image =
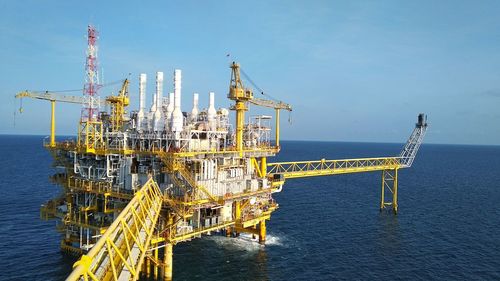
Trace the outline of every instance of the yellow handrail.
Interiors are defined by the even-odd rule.
[[[80,260],[75,263],[73,272],[68,276],[67,281],[80,280],[100,280],[107,279],[116,280],[120,279],[135,280],[139,279],[139,273],[151,240],[160,212],[162,204],[162,197],[160,189],[153,179],[149,179],[147,183],[138,191],[129,203],[87,254],[82,256]]]
[[[299,161],[293,162],[286,162],[270,163],[266,166],[269,166],[268,173],[271,177],[276,174],[282,175],[286,178],[295,178],[317,176],[350,173],[376,171],[389,169],[402,168],[401,159],[400,157],[382,157],[380,158],[364,158],[352,159],[330,160]]]

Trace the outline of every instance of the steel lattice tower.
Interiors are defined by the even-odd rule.
[[[88,27],[88,36],[87,34],[88,45],[86,54],[86,58],[85,73],[86,71],[84,90],[83,94],[88,100],[87,104],[84,104],[81,114],[81,122],[92,121],[96,121],[98,116],[98,94],[99,84],[98,73],[97,69],[98,65],[97,54],[98,50],[97,41],[98,37],[98,33],[94,26],[90,25]]]

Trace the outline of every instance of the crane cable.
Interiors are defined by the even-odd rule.
[[[84,90],[84,88],[80,88],[82,89],[72,89],[51,91],[51,90],[34,91],[32,92],[40,93],[44,93],[48,92],[55,93],[63,93],[76,92],[80,92]],[[125,79],[122,79],[111,82],[102,84],[98,84],[98,89],[118,84],[123,83]]]
[[[262,95],[266,96],[275,102],[280,103],[284,103],[284,102],[275,98],[270,95],[265,93],[249,76],[240,66],[240,70],[241,72],[248,82],[250,82]],[[288,123],[291,124],[292,124],[292,113],[289,109],[288,114]]]
[[[262,95],[266,96],[270,99],[276,102],[283,102],[275,98],[270,95],[265,93],[249,76],[240,66],[240,70],[241,72],[248,82],[250,82]]]
[[[47,90],[41,91],[33,91],[31,92],[40,93],[49,93],[47,92],[56,93],[63,93],[76,92],[80,92],[84,90],[84,88],[80,89],[73,89],[63,90],[51,91]],[[118,84],[122,83],[127,79],[121,79],[119,80],[113,81],[111,82],[98,85],[98,88],[102,88]],[[23,105],[23,98],[20,98],[20,102],[19,113],[23,113],[24,110]],[[15,119],[14,120],[14,125],[15,123]],[[14,117],[15,118],[15,114]]]

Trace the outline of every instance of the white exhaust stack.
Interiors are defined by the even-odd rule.
[[[170,92],[172,93],[169,93],[168,103],[166,111],[166,116],[167,120],[171,121],[173,110],[174,112],[174,93]]]
[[[181,109],[181,70],[176,69],[174,72],[174,109],[172,115],[172,131],[175,132],[181,132],[183,129],[183,115]]]
[[[139,79],[139,110],[137,114],[137,120],[136,125],[137,123],[137,129],[140,130],[142,129],[142,124],[144,121],[145,112],[146,94],[146,89],[147,75],[145,74],[140,74]]]
[[[199,99],[199,95],[198,93],[194,93],[193,96],[193,108],[191,114],[191,118],[193,121],[197,120],[197,118],[199,111],[198,107]]]
[[[214,101],[214,94],[215,93],[211,92],[209,94],[209,106],[207,114],[207,117],[209,125],[210,130],[216,130],[216,126],[215,122],[216,114],[217,113],[215,108]]]
[[[156,100],[157,96],[155,92],[152,97],[153,97],[153,101],[152,105],[150,109],[150,115],[152,116],[156,110],[157,106],[156,105],[157,101]]]
[[[162,99],[163,89],[163,72],[157,72],[156,77],[156,105],[154,115],[154,130],[157,131],[162,131],[164,128],[164,119],[162,109],[162,105],[163,97]]]

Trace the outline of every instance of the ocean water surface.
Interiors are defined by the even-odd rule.
[[[263,247],[244,234],[236,239],[213,235],[174,246],[174,280],[376,280],[389,279],[412,280],[500,280],[500,146],[477,146],[431,145],[424,144],[412,168],[399,171],[399,215],[379,211],[381,172],[288,180],[282,192],[274,196],[280,206],[268,223],[267,244]],[[42,136],[0,136],[0,280],[65,280],[75,259],[59,252],[60,237],[55,228],[55,221],[42,221],[39,217],[40,205],[58,194],[60,189],[49,182],[52,160],[50,155],[42,146]],[[397,155],[403,144],[392,144],[283,141],[280,155],[271,161],[354,158]]]

